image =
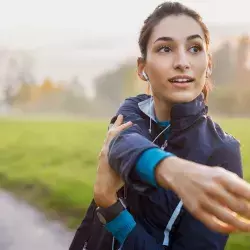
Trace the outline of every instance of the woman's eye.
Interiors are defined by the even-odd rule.
[[[190,52],[193,53],[199,53],[197,52],[201,51],[201,48],[198,46],[194,46],[190,48]]]
[[[162,52],[169,53],[171,50],[171,48],[167,46],[162,46],[164,47],[160,47],[158,51],[158,52]]]

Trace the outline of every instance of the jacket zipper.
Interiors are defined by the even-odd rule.
[[[81,250],[87,250],[88,241],[87,243],[87,240],[84,244],[83,249]]]
[[[165,150],[165,149],[168,145],[168,141],[166,139],[164,143],[161,147],[161,149],[164,150]]]

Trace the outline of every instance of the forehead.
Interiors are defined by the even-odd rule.
[[[171,15],[161,20],[154,28],[149,41],[154,42],[157,38],[162,37],[171,37],[175,40],[183,40],[187,38],[188,36],[196,34],[200,35],[205,41],[204,33],[199,23],[191,17],[184,15]]]

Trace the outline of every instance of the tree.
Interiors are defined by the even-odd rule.
[[[236,52],[236,67],[237,81],[242,84],[242,83],[249,82],[250,78],[249,73],[249,71],[246,66],[247,60],[248,60],[249,50],[250,39],[249,39],[248,35],[243,35],[239,37],[238,44]]]
[[[101,75],[95,79],[96,95],[95,100],[109,106],[109,107],[116,110],[119,105],[126,97],[135,95],[141,92],[138,86],[138,78],[136,72],[136,67],[132,62],[127,61],[119,66],[119,67],[111,71],[105,73]]]
[[[13,104],[19,105],[26,104],[30,102],[31,94],[31,85],[26,83],[22,83],[19,89],[16,93],[14,97],[14,102]]]
[[[235,77],[235,70],[234,63],[232,58],[233,54],[233,50],[229,42],[227,40],[213,55],[213,71],[212,78],[213,82],[217,85],[228,84],[233,82]]]
[[[25,52],[14,52],[9,54],[5,53],[6,58],[7,62],[6,71],[4,77],[4,83],[3,81],[4,89],[4,100],[7,104],[12,105],[14,104],[17,99],[24,101],[24,99],[27,98],[27,93],[28,85],[33,84],[35,83],[34,78],[32,75],[33,58],[32,57],[29,53]],[[24,98],[24,95],[23,97],[24,92],[26,93]],[[21,96],[21,100],[20,97],[20,93],[22,93]],[[25,91],[24,90],[25,87]]]

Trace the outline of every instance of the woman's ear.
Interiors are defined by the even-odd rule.
[[[137,60],[137,73],[140,79],[144,81],[148,81],[147,80],[144,75],[143,72],[147,73],[145,71],[145,65],[146,67],[145,62],[145,60],[141,57],[140,56]]]

